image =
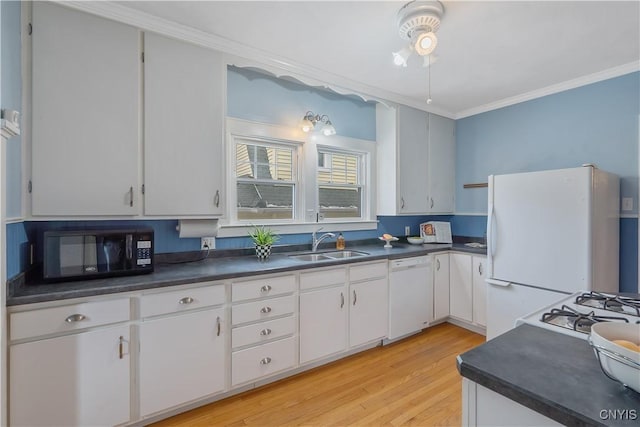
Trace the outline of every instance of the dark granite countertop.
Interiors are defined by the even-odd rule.
[[[273,253],[267,261],[261,262],[254,255],[215,257],[199,261],[181,264],[156,264],[153,273],[140,275],[47,284],[38,283],[32,284],[17,284],[8,286],[7,295],[7,306],[11,306],[58,300],[69,299],[179,285],[205,281],[211,281],[298,270],[382,259],[394,259],[424,255],[435,252],[453,250],[485,255],[487,249],[466,247],[463,243],[411,245],[407,243],[394,242],[391,249],[383,248],[384,242],[380,241],[379,244],[347,245],[347,249],[368,253],[367,255],[348,259],[305,262],[289,258],[286,253]]]
[[[584,340],[530,325],[522,325],[459,356],[458,369],[461,375],[516,402],[565,425],[577,426],[626,425],[638,425],[640,417],[640,394],[606,377],[603,373],[588,342]],[[600,415],[602,410],[628,410],[637,416],[628,416],[624,419],[601,419]]]

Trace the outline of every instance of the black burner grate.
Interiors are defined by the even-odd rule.
[[[543,314],[541,320],[546,323],[569,329],[586,334],[590,333],[591,327],[594,323],[610,321],[615,321],[628,323],[628,319],[622,317],[610,316],[598,316],[592,311],[587,313],[583,313],[565,305],[564,305],[559,309],[555,308],[548,312]]]
[[[603,309],[609,311],[627,314],[630,315],[640,317],[640,300],[634,298],[622,296],[605,294],[591,291],[593,292],[584,293],[576,297],[575,303],[579,305]]]

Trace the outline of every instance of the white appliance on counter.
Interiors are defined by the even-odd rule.
[[[487,300],[487,339],[493,338],[514,327],[516,319],[554,302],[566,295],[582,290],[591,291],[618,292],[619,283],[619,178],[589,164],[578,168],[489,176],[487,236],[488,249]]]
[[[419,256],[389,261],[389,316],[388,341],[394,340],[420,331],[426,327],[431,316],[430,310],[432,306],[429,302],[433,294],[433,279],[430,256]]]

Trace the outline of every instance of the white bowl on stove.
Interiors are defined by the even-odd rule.
[[[640,344],[640,324],[611,322],[602,322],[592,325],[589,341],[595,351],[603,370],[613,378],[632,389],[640,393],[640,353],[617,344],[612,341],[617,340],[625,340],[636,344]]]

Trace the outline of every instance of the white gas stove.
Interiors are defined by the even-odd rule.
[[[568,296],[555,303],[527,315],[517,320],[515,325],[528,324],[584,339],[588,338],[592,324],[599,322],[611,322],[640,323],[640,299],[631,297],[596,292],[583,291]]]

